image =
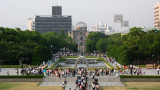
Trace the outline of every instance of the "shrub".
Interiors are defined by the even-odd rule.
[[[107,62],[104,58],[100,57],[99,56],[98,61],[103,61],[110,67],[112,68],[110,69],[114,69],[114,67]]]
[[[97,58],[97,56],[85,56],[85,58]]]
[[[136,65],[139,67],[146,67],[146,65]]]
[[[149,75],[143,75],[145,76],[141,75],[140,76],[138,75],[120,75],[120,78],[160,78],[160,76],[154,76],[152,75],[153,76]]]
[[[53,68],[55,65],[59,63],[59,61],[66,61],[64,57],[60,57],[62,58],[58,58],[60,59],[52,65],[51,66],[49,69]]]
[[[66,56],[68,57],[64,57],[67,58],[78,58],[78,56]]]
[[[21,65],[0,65],[2,69],[3,68],[21,68]],[[26,67],[31,66],[32,67],[37,65],[23,65],[23,67]]]
[[[15,75],[7,75],[9,76],[5,75],[1,75],[3,76],[0,76],[0,79],[4,79],[13,78],[43,78],[45,76],[43,75],[17,75],[19,76]]]

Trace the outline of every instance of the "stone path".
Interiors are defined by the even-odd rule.
[[[97,78],[100,85],[101,86],[124,86],[123,83],[120,82],[120,78],[115,76],[95,76],[95,78]],[[43,81],[40,86],[62,86],[63,84],[64,78],[52,77],[47,77],[43,79]],[[67,84],[65,86],[65,90],[69,90],[71,87],[71,90],[78,90],[78,88],[76,88],[75,80],[76,82],[76,77],[67,77],[66,80],[67,80]],[[88,85],[92,84],[90,83],[94,81],[94,79],[93,79],[89,76],[88,81]],[[87,89],[87,90],[91,90],[91,88],[89,88],[89,85]]]

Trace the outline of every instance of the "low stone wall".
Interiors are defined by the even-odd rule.
[[[160,78],[121,78],[120,80],[123,82],[160,82]]]
[[[34,78],[30,78],[32,79],[28,78],[16,79],[9,78],[7,79],[0,79],[0,82],[43,82],[43,77],[42,79],[38,78],[40,79]]]

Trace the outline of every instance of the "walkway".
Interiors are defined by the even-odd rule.
[[[50,68],[53,64],[58,61],[59,58],[55,58],[55,60],[54,58],[55,62],[52,61],[54,60],[48,60],[48,68]]]
[[[120,82],[120,78],[115,76],[95,76],[96,79],[97,77],[100,86],[124,86],[123,83]],[[64,78],[52,77],[47,77],[43,79],[43,83],[39,86],[62,86],[63,84]],[[71,87],[71,90],[78,90],[78,88],[76,88],[76,83],[75,85],[76,77],[67,77],[66,80],[67,80],[67,84],[65,86],[65,90],[69,90]],[[87,74],[88,78],[88,86],[89,84],[90,86],[92,81],[93,83],[94,79],[93,79],[88,75]],[[88,87],[87,90],[90,90],[91,90],[91,88],[89,89],[89,85]]]

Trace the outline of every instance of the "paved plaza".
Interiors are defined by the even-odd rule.
[[[120,78],[115,76],[97,76],[94,78],[97,78],[100,85],[101,86],[124,86],[122,82],[120,82]],[[52,77],[49,76],[49,77],[44,78],[43,81],[40,86],[63,86],[63,84],[64,78]],[[65,90],[69,90],[71,87],[71,90],[75,90],[74,89],[78,90],[78,88],[76,88],[76,82],[75,84],[76,78],[77,77],[67,77],[66,80],[67,80],[67,84],[65,86]],[[88,85],[87,90],[91,90],[91,83],[95,80],[93,79],[88,75],[87,74],[88,78]]]

